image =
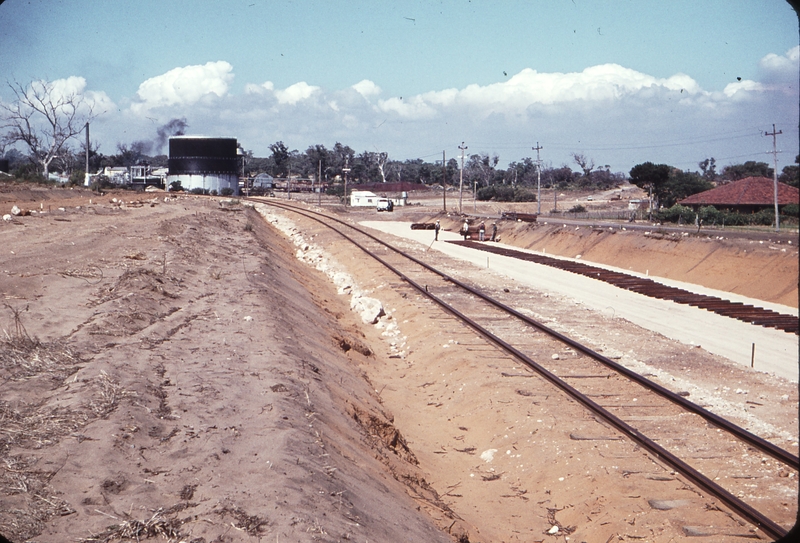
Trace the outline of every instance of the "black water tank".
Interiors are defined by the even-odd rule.
[[[169,156],[168,163],[169,175],[226,173],[238,175],[240,161],[237,155],[237,140],[233,138],[217,138],[185,136],[177,136],[169,139]]]
[[[9,160],[7,159],[0,159],[0,172],[10,173],[9,172]]]

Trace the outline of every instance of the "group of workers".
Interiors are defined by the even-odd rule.
[[[479,241],[486,241],[486,236],[485,238],[486,230],[485,223],[481,221],[478,228]],[[465,221],[461,228],[460,232],[466,241],[469,237],[469,222],[465,218]],[[490,241],[496,241],[497,237],[497,224],[492,222],[492,229]],[[441,226],[440,221],[438,220],[434,224],[435,237],[434,241],[438,241],[438,237]]]

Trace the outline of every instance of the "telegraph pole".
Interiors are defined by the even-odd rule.
[[[461,164],[460,175],[459,198],[459,214],[463,213],[462,212],[463,187],[463,180],[464,158],[464,151],[469,148],[464,145],[463,140],[461,146],[457,147],[461,150]]]
[[[779,232],[779,218],[778,195],[777,166],[777,143],[776,136],[783,133],[781,131],[776,131],[775,123],[773,126],[773,131],[770,133],[765,131],[764,136],[772,136],[773,140],[773,151],[772,151],[774,162],[773,182],[774,184],[774,202],[775,224],[776,232]]]
[[[443,149],[443,158],[442,162],[443,168],[443,210],[445,214],[447,212],[446,203],[446,179],[447,173],[445,159],[445,152]]]
[[[541,185],[540,181],[541,167],[541,162],[539,152],[543,147],[540,146],[538,141],[535,147],[531,148],[537,152],[537,158],[536,162],[537,166],[537,215],[541,213]]]
[[[343,168],[344,178],[344,203],[345,209],[348,205],[347,190],[347,173],[351,170],[349,167],[349,156],[347,156],[346,161],[345,168]]]
[[[88,121],[85,126],[86,136],[86,142],[85,165],[85,186],[90,186],[89,159],[90,148],[89,125]]]

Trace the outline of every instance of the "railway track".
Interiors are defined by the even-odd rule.
[[[782,483],[791,487],[796,478],[789,477],[779,480],[772,464],[776,463],[797,474],[799,464],[797,456],[686,399],[683,395],[674,392],[642,376],[467,284],[398,249],[369,233],[334,217],[280,202],[256,200],[304,216],[334,230],[391,271],[407,284],[529,368],[542,378],[591,411],[596,417],[645,449],[652,455],[760,530],[769,537],[777,539],[787,534],[786,519],[781,523],[770,518],[743,499],[746,495],[766,496]],[[707,475],[709,457],[716,458],[727,457],[743,476],[731,478],[720,484],[717,477]],[[555,360],[544,354],[552,352],[554,341],[566,346],[573,355]],[[761,455],[768,455],[774,460],[767,466]]]
[[[600,280],[618,287],[655,298],[668,300],[705,309],[712,312],[753,324],[782,330],[789,333],[800,334],[800,320],[797,316],[781,314],[775,311],[751,305],[722,299],[718,297],[694,293],[675,287],[662,284],[652,280],[577,262],[553,258],[474,241],[451,241],[451,243],[491,253],[514,258],[556,268]]]

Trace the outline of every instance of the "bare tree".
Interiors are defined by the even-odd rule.
[[[495,169],[499,161],[499,155],[494,155],[491,157],[485,153],[475,154],[470,156],[469,161],[464,168],[468,173],[468,177],[474,182],[476,178],[480,180],[482,185],[489,186],[494,178],[495,174]]]
[[[584,155],[579,153],[573,153],[572,156],[575,162],[583,171],[583,175],[588,178],[595,166],[594,161],[590,159]]]
[[[17,82],[7,83],[14,93],[16,100],[10,104],[0,103],[2,110],[1,128],[8,130],[4,138],[11,144],[21,142],[27,146],[31,160],[42,166],[45,177],[48,175],[51,162],[65,149],[68,141],[83,131],[85,124],[93,118],[91,105],[86,102],[83,96],[73,92],[62,93],[52,82],[40,80],[32,82],[27,89]]]
[[[386,183],[386,179],[385,168],[388,158],[388,153],[384,152],[376,153],[375,159],[376,165],[380,174],[383,183]]]

